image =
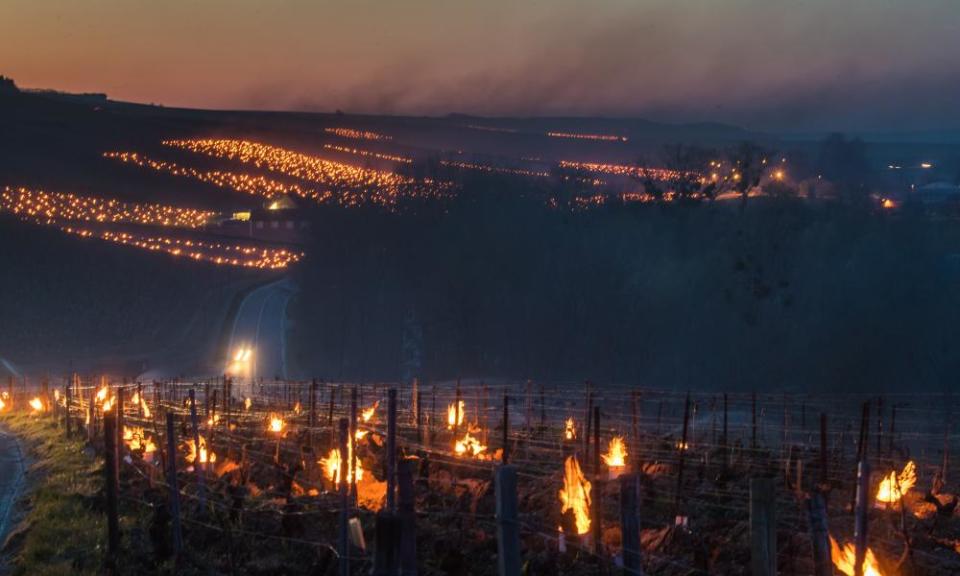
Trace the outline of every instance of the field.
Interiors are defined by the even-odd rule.
[[[56,446],[85,437],[102,452],[105,415],[119,419],[119,543],[113,561],[127,570],[247,574],[333,574],[347,549],[350,574],[364,573],[383,562],[415,561],[419,574],[496,574],[497,545],[504,533],[496,502],[494,475],[505,459],[516,472],[520,560],[529,574],[601,574],[623,564],[622,523],[624,489],[637,492],[641,565],[648,574],[746,574],[758,548],[751,544],[753,479],[770,479],[774,514],[772,561],[783,575],[815,573],[810,504],[823,497],[835,572],[853,575],[857,459],[868,461],[872,470],[861,514],[869,518],[867,575],[944,574],[960,569],[960,523],[955,519],[956,497],[945,490],[960,471],[946,448],[954,438],[948,427],[952,397],[913,395],[870,397],[852,395],[680,394],[650,389],[598,389],[588,385],[472,382],[400,389],[391,427],[387,386],[297,382],[218,381],[115,385],[76,380],[69,386],[32,391],[15,386],[5,391],[7,422],[33,438],[41,433],[52,467],[67,457]],[[101,547],[97,553],[82,552],[86,565],[111,559]],[[84,509],[110,510],[98,490]],[[346,518],[349,547],[343,548],[338,519]],[[174,465],[177,477],[176,505],[168,482]],[[398,460],[388,459],[390,442],[396,442]],[[347,459],[341,459],[338,444],[347,446]],[[399,485],[399,494],[388,501],[388,492]],[[341,424],[351,433],[338,439]],[[89,529],[106,531],[99,520]]]

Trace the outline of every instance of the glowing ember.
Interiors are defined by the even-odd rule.
[[[455,446],[455,455],[459,457],[465,456],[480,459],[484,459],[488,456],[485,453],[488,447],[482,444],[476,437],[475,439],[468,431],[462,439],[456,441]]]
[[[211,449],[208,453],[207,443],[203,435],[199,435],[199,461],[202,465],[208,462],[212,463],[216,463],[216,455]],[[187,447],[188,453],[185,458],[188,463],[194,463],[197,459],[197,451],[193,438],[188,438],[185,443]]]
[[[268,431],[274,433],[278,433],[282,432],[286,425],[285,421],[280,416],[275,414],[271,414],[269,424]]]
[[[904,494],[912,488],[917,483],[916,467],[914,461],[909,461],[898,476],[895,471],[891,471],[888,476],[883,479],[879,486],[876,498],[877,502],[889,504],[899,502]]]
[[[574,419],[571,417],[566,420],[565,425],[565,430],[564,434],[566,440],[572,440],[576,439],[576,428]]]
[[[465,407],[464,401],[460,400],[459,403],[450,403],[448,406],[448,429],[452,429],[456,426],[457,427],[462,426],[464,421]]]
[[[626,458],[627,454],[626,445],[622,436],[615,436],[610,441],[607,454],[600,455],[605,463],[612,468],[616,467],[623,468],[626,464]]]
[[[831,535],[830,539],[831,545],[831,557],[834,564],[839,571],[848,576],[854,576],[855,572],[856,558],[856,546],[852,543],[847,543],[842,550],[836,540]],[[863,566],[863,576],[883,576],[881,572],[874,552],[869,548],[867,548]]]
[[[580,535],[587,534],[590,530],[591,522],[590,518],[591,490],[591,484],[582,473],[578,462],[575,456],[568,456],[564,465],[564,488],[557,493],[562,504],[561,515],[569,510],[573,511],[575,516],[577,531]]]
[[[45,407],[42,401],[39,397],[35,397],[29,401],[30,407],[36,412],[41,412],[45,410]]]

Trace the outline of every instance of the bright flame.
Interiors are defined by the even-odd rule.
[[[455,454],[459,457],[466,456],[481,459],[485,459],[486,455],[483,453],[487,450],[487,446],[481,444],[479,440],[467,432],[462,440],[457,440],[455,444]]]
[[[116,396],[112,396],[105,401],[102,406],[102,411],[106,412],[110,411],[116,401]]]
[[[576,439],[576,428],[574,419],[571,417],[566,420],[565,425],[565,440],[572,440]]]
[[[557,493],[562,504],[561,513],[565,513],[568,510],[573,510],[576,521],[577,532],[581,535],[589,532],[591,524],[590,516],[591,492],[591,484],[582,473],[578,462],[575,456],[568,456],[564,465],[564,488]]]
[[[913,487],[917,481],[916,468],[914,461],[909,461],[898,476],[895,471],[891,471],[889,475],[882,480],[879,486],[876,498],[878,502],[887,503],[895,503],[900,501],[903,495]]]
[[[211,426],[210,427],[214,426],[218,424],[220,420],[220,415],[216,413],[213,413],[207,420],[207,426]]]
[[[848,576],[854,576],[855,572],[856,558],[856,549],[853,543],[846,544],[842,550],[836,540],[831,535],[830,539],[831,545],[831,557],[833,562],[837,569]],[[872,550],[867,548],[864,561],[863,570],[863,576],[883,576],[879,569],[877,560]]]
[[[104,402],[107,398],[108,391],[108,387],[104,386],[97,391],[95,399],[99,403]]]
[[[211,449],[208,453],[207,443],[203,435],[198,435],[199,439],[199,462],[203,464],[208,462],[212,463],[216,463],[216,455]],[[193,439],[189,437],[186,441],[188,452],[186,456],[186,460],[189,464],[195,462],[197,458],[197,450]]]
[[[40,412],[44,411],[44,405],[42,401],[39,397],[35,397],[29,401],[30,407],[36,412]]]
[[[135,405],[140,405],[144,418],[151,418],[151,412],[145,399],[140,397],[139,392],[135,392],[132,398],[132,403]]]
[[[464,421],[464,401],[461,400],[457,403],[450,403],[448,406],[448,429],[452,429],[456,426],[457,427],[462,426]]]
[[[300,415],[302,410],[301,405],[302,404],[298,401],[295,405],[293,409],[293,411],[296,415]]]
[[[123,431],[123,440],[131,451],[138,451],[143,450],[145,455],[156,452],[157,447],[151,439],[147,437],[142,427],[130,427],[124,426]]]
[[[626,464],[626,460],[627,454],[626,445],[622,436],[616,436],[611,439],[607,453],[600,456],[609,467],[624,467]]]
[[[252,398],[248,397],[244,399],[244,409],[249,411],[252,405]]]
[[[235,353],[232,360],[227,366],[226,371],[228,374],[237,375],[241,375],[247,373],[250,369],[253,351],[251,348],[243,347],[239,347]]]
[[[376,401],[370,408],[362,410],[361,415],[362,422],[366,423],[369,422],[374,415],[379,405],[379,401]]]
[[[6,408],[6,404],[2,397],[1,399],[0,397],[0,410],[2,410]]]
[[[275,433],[279,433],[282,432],[286,424],[282,417],[275,414],[271,414],[269,426],[268,431]]]
[[[332,449],[327,458],[322,458],[319,462],[323,469],[326,478],[338,485],[341,481],[340,470],[341,461],[339,449]],[[363,480],[363,470],[361,461],[357,458],[357,482]],[[352,470],[348,470],[347,481],[352,483],[353,479]],[[347,460],[352,460],[349,456]],[[350,465],[348,462],[348,469]]]

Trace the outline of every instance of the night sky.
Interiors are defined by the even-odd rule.
[[[876,131],[960,129],[955,107],[960,98],[960,4],[955,0],[482,0],[378,0],[173,0],[164,2],[129,0],[1,0],[0,5],[0,73],[13,77],[21,86],[107,92],[112,98],[192,107],[318,110],[440,115],[455,112],[495,115],[624,115],[671,121],[724,121],[759,129],[798,131],[838,129]]]

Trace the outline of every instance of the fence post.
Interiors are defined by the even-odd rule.
[[[751,575],[756,576],[775,576],[777,555],[776,548],[775,494],[773,480],[769,478],[750,478],[750,511],[751,561]]]
[[[827,428],[827,413],[821,413],[820,418],[820,447],[821,481],[821,489],[826,490],[829,482],[828,469],[829,464],[828,451]]]
[[[105,461],[107,512],[108,536],[108,554],[107,558],[108,572],[112,574],[115,570],[119,551],[120,537],[118,502],[119,482],[119,459],[117,441],[117,417],[115,412],[109,411],[104,414]]]
[[[190,413],[195,453],[195,458],[193,463],[194,469],[198,482],[198,497],[200,512],[202,515],[206,507],[205,480],[204,475],[205,464],[201,459],[201,449],[195,391],[192,387],[189,391],[190,409]]]
[[[174,421],[174,413],[167,411],[166,416],[167,450],[168,479],[170,502],[170,511],[172,523],[175,555],[178,561],[182,553],[182,534],[180,520],[179,492],[176,465],[177,454]]]
[[[807,502],[807,507],[814,562],[814,576],[833,576],[831,549],[829,539],[827,511],[824,497],[820,491],[814,491]]]
[[[681,496],[686,452],[688,447],[688,434],[690,401],[690,393],[687,392],[685,403],[684,416],[681,441],[678,447],[678,471],[674,507],[675,505],[675,516],[680,516]]]
[[[339,490],[340,502],[338,552],[339,560],[339,576],[350,576],[350,547],[348,531],[348,523],[350,511],[348,487],[345,467],[349,429],[349,423],[347,418],[340,418],[339,423],[339,432],[340,476]],[[331,393],[331,408],[332,406],[332,391]]]
[[[509,464],[509,454],[510,450],[509,441],[509,396],[505,391],[503,398],[503,412],[502,435],[502,446],[501,463],[505,465]]]
[[[516,468],[512,466],[505,464],[498,467],[496,471],[495,483],[498,557],[498,576],[520,576],[520,555],[519,532],[517,518]]]
[[[65,403],[66,407],[65,411],[66,417],[66,436],[69,438],[72,434],[72,424],[71,411],[70,413],[72,402],[72,391],[74,386],[75,378],[71,378],[65,387]]]
[[[642,576],[640,542],[640,526],[638,512],[638,476],[634,474],[620,476],[620,514],[622,538],[622,554],[624,574],[628,576]]]
[[[599,558],[603,552],[602,533],[602,506],[603,480],[601,476],[600,455],[600,407],[595,405],[593,414],[594,426],[594,461],[593,465],[594,479],[594,488],[591,509],[593,517],[592,522],[592,530],[594,554]]]
[[[405,458],[399,461],[398,480],[398,491],[400,526],[400,554],[401,576],[417,576],[416,546],[416,521],[415,510],[416,498],[413,475],[415,460]]]
[[[351,390],[351,394],[349,442],[349,448],[348,453],[350,461],[347,469],[353,471],[357,470],[357,450],[356,437],[358,429],[358,389],[354,386]],[[350,498],[353,506],[357,506],[358,500],[357,473],[350,473]]]
[[[395,387],[388,390],[388,412],[386,453],[387,461],[387,490],[386,501],[387,509],[394,513],[396,507],[396,464],[397,458],[396,435],[397,401],[397,391]]]
[[[863,567],[866,555],[868,526],[868,509],[870,497],[870,467],[864,455],[864,459],[859,462],[858,469],[857,486],[855,506],[855,531],[854,536],[856,551],[854,571],[855,576],[863,576]]]

